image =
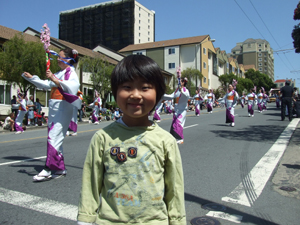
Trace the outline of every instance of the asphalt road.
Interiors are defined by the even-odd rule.
[[[182,158],[185,183],[185,202],[187,223],[198,217],[197,224],[238,224],[273,224],[290,225],[299,224],[300,217],[299,212],[300,205],[299,196],[299,170],[300,166],[299,147],[299,119],[280,121],[280,112],[275,108],[275,104],[271,103],[268,110],[260,114],[255,110],[255,117],[248,117],[247,109],[243,109],[238,106],[236,110],[235,127],[230,127],[225,124],[225,109],[216,108],[212,114],[207,114],[204,109],[199,117],[194,116],[194,112],[188,112],[184,132],[184,144],[179,146]],[[66,137],[64,143],[64,151],[65,161],[68,172],[66,177],[38,183],[32,182],[32,176],[38,173],[45,164],[47,128],[29,129],[21,135],[16,135],[10,132],[0,133],[0,224],[76,224],[77,207],[81,185],[82,168],[89,142],[95,131],[108,125],[111,121],[94,125],[86,123],[79,124],[77,137]],[[161,127],[169,132],[173,115],[162,115]],[[288,191],[280,190],[284,186]]]

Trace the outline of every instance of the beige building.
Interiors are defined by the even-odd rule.
[[[125,55],[136,54],[143,54],[155,60],[162,69],[174,75],[171,80],[166,81],[171,88],[173,84],[173,79],[176,79],[176,71],[178,67],[181,67],[181,71],[187,68],[194,68],[200,71],[204,76],[201,81],[197,80],[193,81],[197,87],[201,84],[204,90],[219,87],[218,74],[218,63],[215,49],[213,45],[213,40],[211,40],[209,35],[202,35],[204,36],[199,36],[176,39],[140,44],[130,45],[120,50],[119,52]]]
[[[260,39],[254,39],[250,38],[246,40],[246,41],[238,43],[236,45],[231,51],[231,57],[236,58],[239,64],[243,64],[244,66],[253,65],[260,72],[267,75],[274,81],[274,61],[273,50],[270,45],[268,41]]]

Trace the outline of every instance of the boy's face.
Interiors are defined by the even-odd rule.
[[[124,123],[128,126],[149,126],[148,114],[154,107],[156,103],[156,91],[155,86],[151,84],[140,78],[138,78],[133,81],[129,81],[119,85],[117,92],[117,103],[119,107],[123,112],[123,119]]]

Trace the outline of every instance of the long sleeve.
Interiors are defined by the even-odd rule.
[[[167,147],[168,149],[166,156],[165,173],[165,196],[164,200],[167,206],[169,221],[170,225],[186,224],[185,206],[184,197],[184,185],[182,165],[181,157],[179,151],[178,146],[175,141]]]
[[[79,204],[78,215],[77,220],[83,222],[92,223],[96,221],[98,215],[97,211],[100,205],[100,195],[102,187],[103,180],[104,166],[102,158],[103,154],[103,149],[101,149],[101,137],[96,133],[93,137],[91,141],[85,161],[83,170],[82,185],[80,200]]]
[[[239,99],[239,96],[237,92],[235,92],[235,96],[233,102],[233,108],[235,108],[237,104],[237,100]]]
[[[56,84],[55,86],[54,82],[47,80],[41,80],[37,75],[33,75],[32,78],[29,78],[25,77],[22,73],[22,77],[33,84],[34,85],[38,88],[40,89],[44,89],[47,90],[53,88],[51,87],[56,87]]]

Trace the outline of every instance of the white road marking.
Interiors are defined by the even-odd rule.
[[[195,124],[193,125],[182,128],[184,129],[196,126],[199,124]]]
[[[39,159],[46,158],[46,156],[42,156],[40,157],[32,158],[23,160],[8,162],[4,163],[0,163],[0,166],[5,165],[13,164],[27,161],[31,161]]]
[[[23,193],[2,188],[0,188],[0,201],[6,203],[21,207],[28,209],[34,210],[40,212],[54,216],[74,221],[77,221],[77,218],[78,206],[71,205],[64,203],[55,201],[48,199],[35,196]]]
[[[228,196],[222,198],[222,201],[244,205],[250,207],[258,198],[262,192],[272,173],[282,156],[286,149],[290,139],[300,120],[300,119],[293,119],[270,149],[268,151],[260,160],[250,172],[245,179],[245,182],[241,182]],[[244,187],[243,183],[251,183],[251,187]]]
[[[212,217],[220,218],[226,220],[236,223],[241,223],[243,216],[238,215],[234,214],[231,214],[233,215],[224,212],[218,211],[210,211],[205,215]]]

